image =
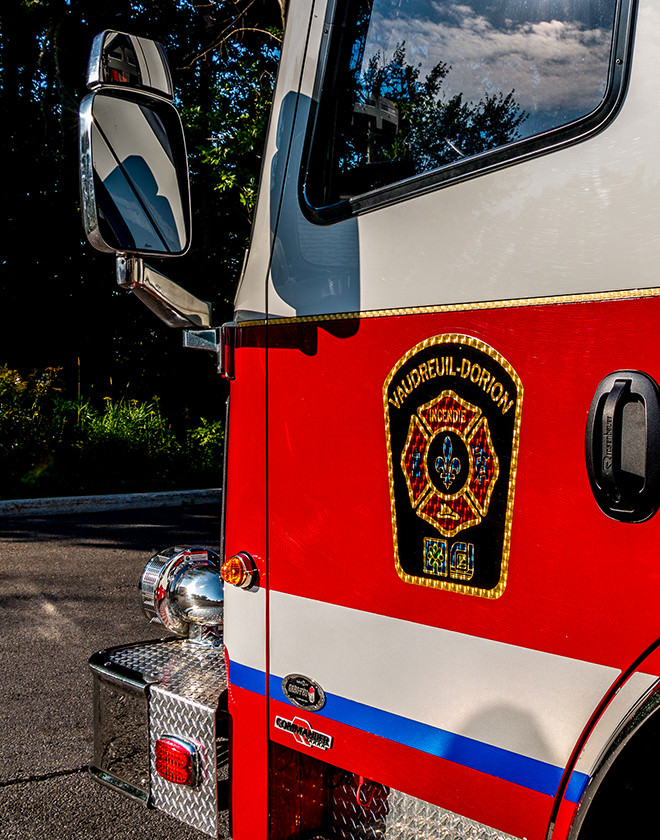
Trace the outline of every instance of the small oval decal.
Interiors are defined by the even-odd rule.
[[[312,711],[316,711],[320,709],[325,705],[326,699],[324,691],[319,684],[304,675],[296,674],[286,675],[282,682],[282,689],[284,694],[289,701],[300,708]]]

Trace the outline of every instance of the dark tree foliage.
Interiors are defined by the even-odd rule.
[[[176,406],[194,414],[218,414],[222,400],[211,354],[182,350],[180,332],[166,328],[140,303],[115,287],[113,257],[96,253],[85,241],[79,213],[77,110],[85,91],[86,60],[95,33],[110,28],[155,38],[165,45],[174,77],[178,106],[186,128],[193,196],[193,248],[183,259],[152,262],[198,296],[214,301],[220,321],[231,315],[231,303],[247,240],[283,22],[283,7],[275,0],[4,0],[0,4],[0,145],[2,168],[3,223],[0,244],[0,310],[3,314],[0,362],[19,369],[59,367],[70,395],[148,398],[159,396],[165,409]]]

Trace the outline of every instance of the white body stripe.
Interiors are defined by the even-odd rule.
[[[266,589],[261,587],[248,591],[226,585],[224,589],[225,596],[224,605],[224,640],[230,660],[264,673],[266,669]]]
[[[589,776],[593,774],[602,753],[620,724],[658,681],[658,676],[641,673],[634,673],[621,687],[597,723],[577,761],[575,769]]]
[[[271,592],[271,674],[278,677],[299,672],[317,681],[329,693],[557,766],[565,765],[581,732],[599,702],[620,672],[613,668],[295,596],[278,592]]]

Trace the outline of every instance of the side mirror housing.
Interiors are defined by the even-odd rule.
[[[172,102],[174,94],[172,80],[164,49],[160,44],[152,40],[112,30],[106,30],[95,37],[91,49],[87,74],[87,86],[90,91],[105,86],[127,87],[135,91],[141,91],[163,97]]]
[[[185,141],[180,118],[171,102],[173,95],[171,76],[163,48],[157,42],[108,29],[94,38],[88,67],[87,86],[92,91],[81,103],[79,114],[80,172],[83,225],[90,244],[98,250],[116,255],[118,284],[131,291],[170,327],[208,330],[212,325],[212,307],[141,261],[143,256],[180,256],[189,249],[191,237],[190,195]]]

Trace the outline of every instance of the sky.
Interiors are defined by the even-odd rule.
[[[606,93],[609,67],[615,0],[462,0],[375,0],[365,56],[365,65],[372,53],[381,49],[385,62],[397,44],[405,40],[408,59],[422,65],[422,78],[440,60],[452,67],[443,86],[445,95],[463,93],[464,99],[477,103],[484,94],[515,91],[515,100],[529,115],[521,134],[527,135],[568,122],[593,111]]]

